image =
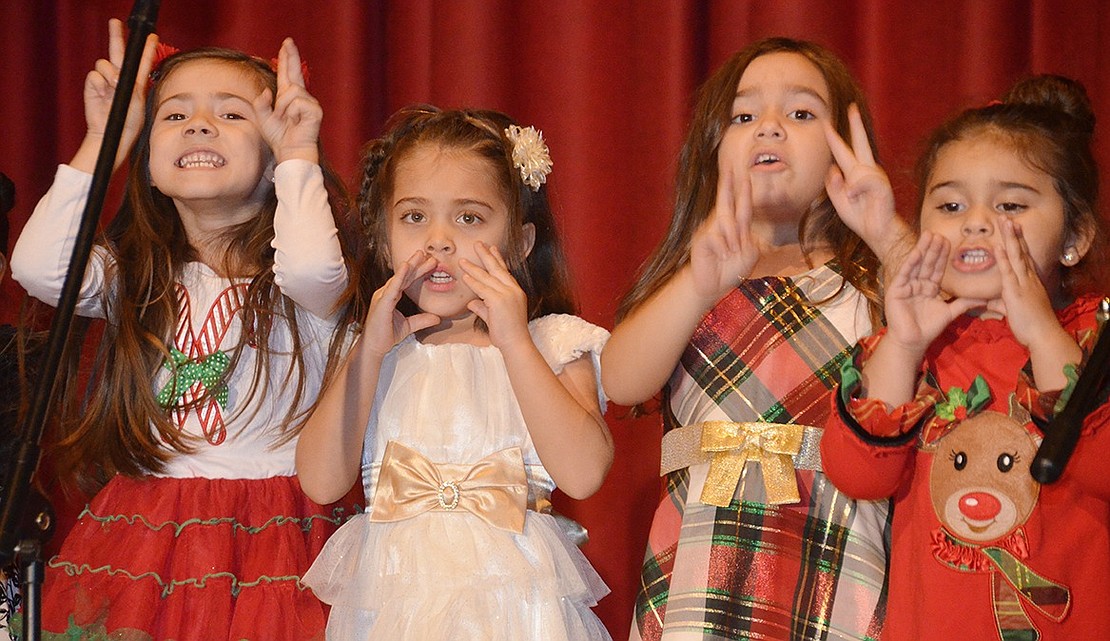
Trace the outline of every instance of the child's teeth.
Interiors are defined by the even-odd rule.
[[[196,152],[187,155],[181,158],[176,162],[177,166],[182,168],[205,167],[220,167],[227,163],[223,158],[214,153],[208,152]]]
[[[965,263],[976,264],[982,263],[987,261],[989,257],[988,253],[985,250],[979,249],[969,250],[962,253],[962,259]]]

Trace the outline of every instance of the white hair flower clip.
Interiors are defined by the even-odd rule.
[[[547,176],[551,171],[553,164],[541,132],[530,126],[523,128],[517,125],[511,125],[505,130],[505,134],[513,144],[512,159],[514,166],[519,170],[523,182],[535,193],[546,181]]]

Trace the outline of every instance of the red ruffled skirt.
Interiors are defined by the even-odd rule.
[[[322,639],[328,611],[299,580],[333,531],[359,509],[354,499],[323,507],[306,498],[294,476],[252,480],[153,478],[132,479],[120,476],[112,480],[83,511],[58,554],[48,562],[44,591],[43,638],[107,638],[133,640],[289,640]]]

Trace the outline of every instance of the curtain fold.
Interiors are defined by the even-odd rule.
[[[922,136],[956,110],[990,101],[1020,76],[1035,72],[1060,72],[1085,82],[1103,127],[1110,123],[1110,77],[1103,73],[1110,56],[1110,7],[1097,0],[966,1],[950,0],[797,0],[792,2],[629,0],[441,0],[163,0],[157,29],[163,39],[181,49],[217,43],[271,58],[285,36],[293,36],[310,66],[310,90],[324,106],[323,140],[330,162],[357,192],[358,153],[396,108],[415,102],[500,109],[544,131],[555,163],[549,182],[584,318],[610,328],[617,304],[646,256],[661,239],[669,219],[676,161],[696,86],[734,51],[757,37],[783,35],[816,40],[842,55],[863,85],[875,117],[881,157],[895,184],[900,210],[908,214],[915,200],[910,172]],[[0,102],[0,169],[16,181],[18,198],[8,250],[57,166],[73,154],[85,130],[81,93],[84,75],[106,51],[108,17],[127,17],[131,1],[0,2],[0,73],[6,90]],[[618,449],[609,480],[596,496],[583,502],[562,501],[559,508],[591,529],[587,553],[614,592],[597,609],[616,639],[627,635],[647,531],[658,496],[659,417],[631,420],[625,408],[611,407],[609,417]],[[14,322],[23,292],[7,281],[0,290],[0,322]],[[1104,130],[1096,137],[1098,158],[1107,167],[1110,139]]]

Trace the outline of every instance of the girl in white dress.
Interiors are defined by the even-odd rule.
[[[495,112],[410,108],[395,115],[385,136],[369,145],[357,204],[368,235],[358,291],[372,296],[351,306],[365,319],[359,339],[300,435],[296,465],[303,489],[315,501],[329,502],[346,494],[361,474],[369,510],[340,528],[303,579],[331,609],[328,639],[609,639],[603,625],[590,609],[608,590],[550,513],[549,496],[556,485],[573,498],[586,498],[599,488],[613,459],[613,444],[602,415],[605,401],[598,382],[598,357],[608,332],[574,316],[565,269],[544,185],[552,164],[540,133]]]

